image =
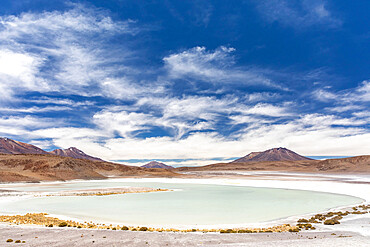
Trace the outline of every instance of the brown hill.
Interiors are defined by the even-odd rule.
[[[74,147],[71,147],[67,149],[56,149],[50,152],[52,154],[61,156],[65,157],[69,157],[79,159],[85,159],[93,161],[103,161],[102,159],[85,154],[84,152]]]
[[[308,160],[312,160],[312,159],[302,156],[290,150],[285,148],[279,147],[280,148],[275,148],[271,149],[261,152],[253,152],[243,157],[231,162],[234,163],[254,162],[271,161],[289,161]]]
[[[13,140],[9,138],[0,138],[0,153],[5,154],[51,154],[66,157],[68,157],[80,159],[85,159],[93,161],[104,161],[99,158],[91,156],[86,154],[82,151],[74,147],[71,147],[67,149],[56,149],[50,152],[45,151],[33,145]]]
[[[366,172],[370,173],[370,155],[366,155],[362,156],[358,156],[346,158],[336,159],[330,159],[318,161],[316,164],[317,169],[320,171],[336,171],[341,172],[339,171],[352,172]]]
[[[154,161],[152,161],[140,167],[149,168],[157,168],[168,169],[172,169],[175,167],[170,166],[160,162]]]
[[[33,145],[17,141],[7,138],[0,138],[0,153],[7,154],[47,154],[49,153]]]
[[[198,167],[185,167],[175,168],[174,171],[179,172],[206,171],[276,171],[299,172],[322,173],[370,173],[370,155],[366,155],[364,156],[359,156],[339,159],[317,160],[282,161],[271,161],[235,163],[221,163]]]
[[[92,161],[84,159],[77,159],[66,157],[51,155],[19,154],[15,155],[11,154],[0,154],[0,182],[22,182],[27,181],[31,182],[44,181],[61,181],[75,179],[104,179],[109,177],[107,176],[126,177],[175,177],[180,175],[169,170],[161,169],[151,169],[131,166],[101,161]]]

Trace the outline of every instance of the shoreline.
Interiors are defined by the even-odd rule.
[[[336,246],[369,246],[369,238],[354,232],[346,231],[306,231],[295,233],[286,232],[278,233],[256,233],[244,234],[240,233],[230,234],[208,233],[141,232],[86,229],[52,228],[29,226],[7,226],[0,224],[0,244],[7,246],[6,239],[25,241],[22,246],[42,247],[57,246],[135,246],[196,246],[260,246],[264,247],[279,246],[313,246],[317,247]]]
[[[243,227],[264,228],[279,225],[296,223],[298,218],[306,217],[318,213],[326,213],[331,211],[346,210],[362,204],[368,204],[370,200],[370,193],[369,186],[366,180],[364,183],[348,183],[338,179],[328,181],[328,180],[317,179],[313,181],[301,180],[296,180],[291,181],[286,179],[286,172],[279,173],[277,172],[271,172],[274,176],[283,174],[284,178],[266,178],[266,171],[264,171],[264,175],[251,178],[247,179],[231,175],[215,178],[111,178],[103,181],[142,182],[178,183],[224,185],[235,186],[244,186],[262,188],[270,188],[283,189],[311,191],[344,195],[356,197],[362,199],[362,202],[351,205],[340,205],[336,207],[330,208],[320,211],[313,211],[308,213],[293,215],[269,221],[262,222],[233,224],[221,224],[203,225],[199,224],[189,225],[179,225],[147,224],[146,227],[161,228],[170,228],[185,229],[193,228],[212,229],[239,228]],[[62,219],[73,219],[77,221],[92,221],[103,224],[125,224],[125,222],[110,222],[102,220],[97,220],[93,217],[89,218],[83,217],[84,218],[73,217],[66,215],[59,215],[49,214]],[[63,182],[56,181],[50,182],[42,182],[39,184],[33,184],[33,186],[41,186],[51,184],[77,183],[94,182],[95,180],[74,180]],[[2,187],[15,187],[24,185],[29,183],[17,183],[13,184],[7,184]],[[333,177],[328,174],[316,174],[317,177],[322,178]],[[361,176],[356,174],[355,178],[358,180]],[[341,176],[336,174],[336,178],[341,178]],[[303,174],[309,176],[313,174]],[[364,175],[365,180],[368,176]],[[346,175],[347,178],[352,176]],[[133,224],[126,224],[127,225],[135,225]],[[103,180],[96,180],[100,182]],[[294,176],[295,179],[298,177]],[[20,200],[21,198],[16,198]]]

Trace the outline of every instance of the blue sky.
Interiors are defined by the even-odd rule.
[[[293,1],[276,0],[266,1],[249,0],[243,1],[89,1],[3,0],[0,9],[0,135],[35,144],[47,150],[75,146],[90,154],[109,160],[119,160],[137,165],[152,159],[163,160],[172,165],[196,165],[225,160],[274,147],[286,147],[304,155],[313,156],[369,154],[370,140],[370,81],[369,68],[370,42],[369,17],[370,1],[297,0]]]

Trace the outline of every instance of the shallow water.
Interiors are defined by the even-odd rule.
[[[172,189],[176,191],[117,195],[80,197],[74,196],[32,198],[16,201],[8,201],[0,199],[0,214],[39,212],[45,212],[50,214],[63,215],[85,220],[92,220],[102,222],[108,222],[132,225],[159,225],[174,226],[199,225],[224,225],[265,222],[287,217],[322,211],[330,208],[361,203],[361,198],[342,195],[307,191],[266,188],[258,188],[242,186],[199,184],[146,182],[127,182],[111,180],[103,181],[90,181],[31,185],[7,186],[3,189],[13,189],[21,191],[42,191],[49,192],[75,189],[114,188],[127,186],[161,188]]]

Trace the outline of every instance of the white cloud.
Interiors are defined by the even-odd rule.
[[[342,25],[342,21],[338,18],[334,16],[328,8],[326,0],[300,0],[296,1],[276,0],[272,0],[268,1],[255,1],[256,3],[257,9],[262,15],[265,20],[270,23],[277,22],[285,26],[293,27],[298,30],[313,26],[320,26],[323,28],[337,28]]]
[[[333,115],[326,115],[318,114],[314,113],[316,114],[308,114],[301,118],[300,120],[303,125],[309,125],[323,127],[335,125],[346,126],[358,126],[365,125],[367,122],[363,120],[354,118],[341,118],[337,116]]]
[[[368,148],[370,144],[370,134],[367,129],[361,126],[368,123],[366,119],[352,118],[342,118],[332,115],[312,114],[304,115],[288,122],[280,122],[268,121],[264,118],[260,119],[257,115],[236,115],[230,118],[235,122],[244,123],[249,122],[249,126],[240,130],[237,136],[231,137],[225,137],[216,132],[193,132],[185,137],[179,138],[175,136],[140,138],[130,135],[131,131],[142,130],[153,121],[157,124],[163,120],[163,116],[156,119],[149,115],[136,113],[102,111],[94,118],[98,127],[94,128],[60,127],[55,127],[55,122],[40,118],[24,117],[0,118],[0,133],[5,136],[22,136],[22,138],[36,139],[44,141],[43,146],[48,147],[53,145],[63,148],[67,148],[71,146],[76,146],[88,153],[107,160],[138,159],[196,159],[185,163],[191,165],[213,163],[215,157],[227,158],[243,156],[252,151],[259,151],[274,147],[283,146],[305,155],[355,155],[368,154]],[[115,132],[120,130],[124,138],[117,138]]]
[[[32,54],[14,52],[10,50],[0,48],[0,89],[2,89],[0,93],[3,99],[7,99],[11,98],[13,93],[12,88],[21,88],[32,89],[36,87],[44,87],[42,80],[37,78],[37,74],[39,67],[42,63],[42,59],[36,55],[30,55]]]
[[[212,129],[213,123],[221,113],[226,113],[231,111],[235,101],[224,99],[219,100],[211,97],[202,97],[190,96],[179,99],[177,98],[153,98],[149,97],[140,99],[134,106],[138,110],[141,108],[150,108],[145,112],[131,112],[127,109],[120,109],[119,107],[109,108],[95,114],[93,118],[95,123],[100,127],[113,132],[117,131],[123,137],[132,136],[132,132],[139,131],[144,131],[149,129],[154,126],[172,130],[174,135],[179,138],[190,131]]]
[[[9,117],[4,117],[0,118],[0,125],[3,126],[8,126],[31,127],[35,128],[46,127],[50,126],[54,123],[51,123],[44,118],[44,119],[37,118],[30,116],[21,116],[23,117],[17,116],[7,116]]]
[[[354,97],[354,100],[359,101],[369,102],[370,100],[370,81],[368,80],[366,80],[362,82],[362,83],[357,89],[355,93],[349,95],[351,98],[351,96]]]
[[[370,81],[365,80],[357,87],[339,91],[335,92],[330,92],[326,90],[322,89],[315,90],[312,95],[316,99],[320,101],[333,104],[333,106],[327,107],[324,109],[330,112],[340,112],[338,113],[347,112],[353,112],[361,110],[366,108],[369,101],[370,103]]]
[[[328,101],[336,100],[339,97],[336,94],[329,92],[323,89],[318,89],[320,90],[315,90],[313,93],[313,95],[317,100],[325,102]]]
[[[235,124],[262,124],[275,122],[272,120],[270,120],[262,118],[258,118],[253,116],[247,115],[233,115],[235,116],[230,116],[230,118],[233,122]]]
[[[264,101],[268,101],[274,99],[276,99],[280,97],[280,95],[276,93],[264,92],[257,92],[255,93],[247,94],[245,97],[248,101],[253,102]]]
[[[6,107],[0,107],[0,111],[7,112],[30,113],[35,113],[48,112],[67,111],[72,109],[71,107],[63,106],[48,106],[42,107],[32,106],[34,107],[24,108],[20,107],[16,108]]]
[[[345,112],[350,111],[363,109],[364,107],[365,106],[355,105],[349,105],[351,104],[348,105],[332,107],[324,108],[332,112]]]
[[[252,107],[246,107],[246,109],[241,111],[242,113],[247,114],[261,115],[275,117],[280,117],[292,115],[292,113],[290,113],[288,107],[284,107],[278,106],[273,105],[264,103],[260,103]]]
[[[40,104],[47,105],[51,104],[52,105],[58,105],[77,106],[88,106],[93,105],[96,103],[92,101],[86,101],[88,100],[82,101],[77,101],[66,98],[54,98],[42,96],[34,99],[25,99],[22,101],[29,103]]]
[[[48,128],[52,126],[56,126],[61,123],[57,120],[52,120],[48,118],[38,118],[30,116],[9,116],[5,117],[0,117],[0,134],[7,137],[12,136],[19,136],[23,138],[30,136],[32,131],[36,129],[43,128]]]
[[[359,112],[354,112],[353,115],[357,117],[363,118],[364,117],[370,117],[370,111],[365,111],[367,110]]]
[[[128,137],[132,135],[132,132],[139,130],[143,131],[148,127],[144,126],[150,124],[155,125],[159,122],[155,118],[148,114],[131,112],[122,111],[114,112],[105,110],[95,114],[93,118],[94,123],[102,129],[104,129],[111,133],[117,132],[124,137]]]
[[[76,4],[73,9],[62,12],[58,11],[38,13],[24,13],[18,16],[13,15],[0,17],[0,89],[6,89],[5,95],[12,96],[12,94],[32,91],[41,92],[61,92],[65,94],[74,94],[86,96],[104,96],[120,98],[130,97],[139,91],[143,92],[143,87],[139,85],[134,86],[130,78],[133,73],[137,73],[133,67],[125,66],[126,62],[133,53],[124,45],[112,47],[109,42],[111,38],[118,34],[129,37],[139,32],[132,21],[113,21],[108,14],[95,9],[90,9]]]
[[[231,53],[235,51],[235,48],[221,46],[213,51],[207,51],[205,47],[197,47],[178,53],[172,54],[164,58],[165,67],[167,70],[171,78],[190,78],[200,80],[211,83],[234,83],[242,85],[262,85],[282,89],[281,87],[273,82],[266,75],[269,71],[251,67],[236,67],[234,59]]]
[[[39,59],[25,54],[15,53],[9,50],[0,50],[0,74],[3,75],[8,76],[12,79],[17,79],[22,82],[28,83],[32,83],[35,79],[35,72],[40,63]]]

